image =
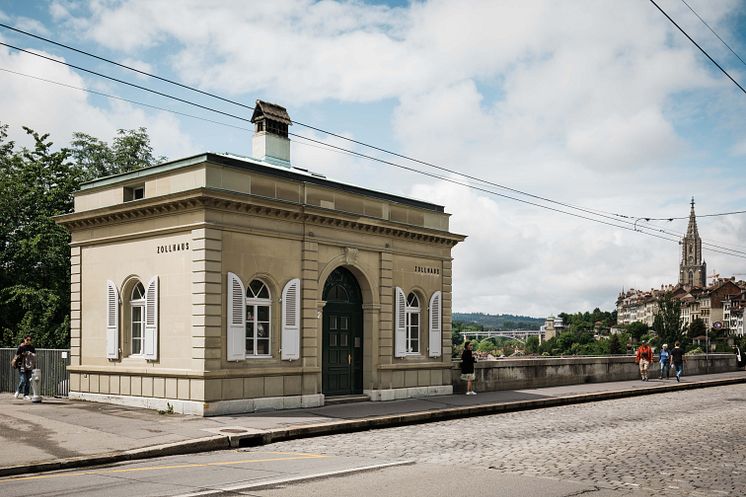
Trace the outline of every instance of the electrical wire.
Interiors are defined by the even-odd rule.
[[[55,85],[88,93],[141,106],[171,113],[181,116],[204,121],[219,125],[247,131],[249,131],[249,128],[234,125],[170,109],[114,95],[95,90],[80,87],[16,71],[0,67],[0,71],[25,77]]]
[[[242,117],[202,105],[192,101],[171,95],[143,86],[88,69],[9,44],[0,41],[0,45],[31,55],[95,75],[109,80],[180,102],[246,122],[251,120]],[[577,207],[510,188],[450,169],[434,165],[430,165],[437,169],[496,187],[505,189],[547,202],[554,203],[589,214],[612,219],[611,216],[587,209]],[[393,165],[394,163],[353,151],[294,133],[289,132],[289,136],[294,136],[318,143],[320,143],[344,152],[352,153],[360,157]],[[338,135],[327,133],[356,143],[363,143]],[[379,151],[387,152],[377,146],[367,146]],[[392,152],[388,152],[402,158],[406,157]],[[404,167],[411,171],[420,171],[413,168]],[[422,161],[411,159],[423,164],[430,164]],[[519,200],[514,197],[504,196],[509,199]],[[533,203],[525,202],[534,205],[541,205]],[[323,132],[319,128],[313,128]]]
[[[681,0],[697,18],[722,42],[722,44],[726,46],[734,56],[738,58],[746,66],[746,61],[739,56],[728,43],[723,40],[720,36],[685,0]]]
[[[684,30],[653,0],[649,1],[680,31],[724,74],[746,95],[746,89],[742,86],[712,57]]]
[[[610,212],[576,206],[534,194],[452,170],[439,165],[357,140],[308,124],[298,121],[293,121],[294,124],[352,143],[403,159],[431,167],[451,174],[455,174],[502,189],[540,200],[594,215],[600,213],[611,215],[623,216]],[[167,83],[253,111],[254,107],[213,93],[135,68],[72,46],[58,42],[0,22],[0,26],[13,31],[93,58]]]
[[[511,200],[590,221],[644,234],[669,241],[679,241],[655,233],[664,231],[642,227],[638,228],[630,221],[621,221],[629,226],[613,223],[525,200],[467,183],[453,180],[447,177],[413,168],[331,144],[295,133],[287,133],[291,136],[312,142],[343,153],[378,162],[419,174],[477,190]],[[532,194],[450,169],[361,142],[315,127],[298,123],[308,128],[382,152],[415,162],[475,181],[533,198],[615,221],[620,221],[612,216],[628,218],[628,216],[590,209],[586,209]],[[217,113],[246,122],[251,120],[225,112],[143,86],[49,57],[5,43],[0,41],[0,45],[98,76],[122,84],[212,112]],[[232,101],[135,69],[91,54],[91,56],[137,72],[233,103]],[[734,256],[738,255],[717,250],[713,251]],[[62,46],[67,46],[48,40],[52,43]],[[8,27],[1,22],[0,26]],[[238,105],[251,108],[243,104]],[[88,53],[73,49],[82,53]],[[9,28],[21,32],[14,28]]]
[[[682,220],[689,219],[690,216],[670,217],[661,218],[657,217],[637,216],[623,216],[627,218],[643,219],[646,221],[667,221]],[[695,218],[713,217],[733,215],[738,214],[742,214],[746,213],[746,210],[741,210],[737,211],[732,211],[720,213],[706,214],[695,214]]]
[[[95,71],[88,69],[63,61],[28,50],[17,47],[4,42],[0,42],[0,46],[4,46],[27,54],[42,58],[55,63],[66,66],[100,77],[141,90],[183,103],[197,107],[202,109],[246,122],[250,122],[250,119],[235,115],[194,102],[150,88],[120,79]]]
[[[639,216],[628,216],[603,210],[581,207],[534,194],[447,168],[436,164],[350,138],[315,126],[298,121],[293,121],[294,124],[368,148],[452,174],[508,191],[589,214],[605,217],[609,216],[628,219],[639,219]],[[137,73],[161,81],[253,111],[254,107],[235,100],[229,99],[213,93],[121,63],[105,57],[14,27],[4,23],[0,23],[1,27],[69,50]],[[147,91],[151,90],[134,84],[74,66],[66,64],[81,70]],[[210,108],[209,110],[248,122],[251,120]],[[732,213],[726,213],[696,216],[705,217],[742,213],[746,211],[737,211]],[[178,101],[206,109],[198,104],[174,97]],[[646,221],[660,218],[645,217]],[[159,92],[154,92],[159,95],[169,97]],[[33,52],[27,52],[32,54],[42,56]],[[665,218],[670,220],[679,218]],[[54,59],[48,59],[59,62]],[[300,138],[304,138],[296,134]]]

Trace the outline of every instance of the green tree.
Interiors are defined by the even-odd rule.
[[[54,222],[54,216],[71,212],[73,207],[73,194],[83,181],[99,176],[122,172],[149,165],[148,160],[154,161],[147,134],[143,128],[130,131],[120,130],[112,147],[88,135],[76,134],[73,149],[56,149],[48,135],[24,128],[35,144],[30,148],[18,148],[14,142],[8,140],[8,126],[0,124],[0,262],[0,346],[15,347],[24,334],[34,334],[36,345],[42,347],[65,347],[69,345],[70,240],[69,233]]]
[[[683,332],[680,320],[680,311],[681,303],[668,292],[659,300],[659,312],[654,323],[653,329],[656,331],[662,342],[671,345],[678,341],[683,343],[684,339]]]
[[[619,334],[612,334],[609,339],[609,354],[614,355],[623,354],[623,348],[619,338]]]
[[[34,140],[34,148],[17,150],[14,143],[7,140],[7,125],[0,128],[0,196],[3,200],[0,210],[0,264],[3,270],[0,276],[0,333],[2,346],[15,346],[24,334],[32,333],[38,346],[61,347],[68,344],[70,269],[69,233],[53,221],[52,217],[72,210],[72,193],[78,188],[81,178],[80,170],[69,163],[67,149],[53,151],[53,144],[46,135],[41,135],[27,128],[23,128]]]
[[[540,342],[539,337],[535,336],[531,336],[526,339],[525,346],[525,352],[528,354],[534,354],[539,352]]]
[[[706,336],[707,330],[706,326],[703,320],[699,318],[695,318],[691,323],[689,327],[689,334],[691,338],[703,336]]]
[[[641,322],[637,321],[630,323],[627,327],[627,332],[633,337],[638,340],[649,331],[649,327],[645,324]]]
[[[93,136],[79,132],[73,133],[73,139],[70,145],[70,156],[78,166],[82,168],[85,176],[88,180],[100,177],[132,171],[160,163],[166,160],[164,156],[157,157],[153,155],[153,151],[146,128],[141,128],[130,130],[119,129],[111,145]]]

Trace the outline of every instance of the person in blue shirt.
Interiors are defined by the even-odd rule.
[[[661,350],[659,354],[660,370],[660,379],[664,379],[664,373],[665,375],[665,379],[670,379],[670,355],[667,344],[663,344]]]

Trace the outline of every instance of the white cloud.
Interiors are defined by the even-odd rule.
[[[382,137],[405,154],[560,202],[631,216],[601,219],[622,226],[639,216],[688,214],[688,197],[696,195],[701,212],[730,210],[745,198],[732,178],[739,165],[721,152],[746,156],[743,98],[651,4],[613,1],[471,2],[468,8],[456,0],[417,2],[398,8],[354,2],[295,0],[260,3],[183,1],[176,10],[169,0],[95,1],[84,3],[52,2],[49,13],[65,35],[89,41],[140,68],[247,101],[260,97],[286,105],[291,113],[309,103],[322,110],[324,102],[395,102],[390,128],[393,135]],[[437,202],[453,213],[452,229],[470,237],[454,250],[454,309],[541,314],[610,307],[620,288],[646,288],[677,280],[678,244],[568,216],[318,148],[293,142],[293,163],[336,179]],[[158,152],[177,157],[196,150],[211,136],[191,131],[169,114],[149,112],[125,103],[95,105],[88,96],[0,75],[0,83],[10,91],[0,99],[4,114],[60,136],[78,129],[106,139],[117,129],[147,125]],[[715,56],[728,57],[726,50],[680,1],[664,0],[661,5]],[[727,39],[737,36],[729,22],[744,6],[735,0],[689,1]],[[0,51],[0,64],[39,70],[67,83],[108,88],[108,83],[87,81],[61,67],[53,70]],[[734,221],[701,224],[701,234],[740,246],[746,238],[745,223]],[[372,143],[389,129],[366,129],[365,116],[353,115],[332,131]],[[740,260],[714,254],[707,261],[721,272],[736,272]],[[304,131],[306,135],[351,149],[349,142]],[[236,151],[247,155],[248,131]],[[715,132],[726,145],[702,137]],[[520,197],[490,184],[482,188]],[[540,199],[521,196],[526,201],[544,203]],[[553,203],[555,209],[572,210]]]
[[[50,35],[49,31],[40,21],[26,17],[16,17],[13,25],[17,28],[21,30],[30,32],[37,35],[45,36],[45,37]]]

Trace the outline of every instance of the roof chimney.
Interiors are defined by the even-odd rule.
[[[288,127],[292,122],[285,108],[275,104],[257,100],[251,120],[255,125],[255,130],[252,142],[253,157],[273,164],[290,168],[290,141],[288,137]]]

